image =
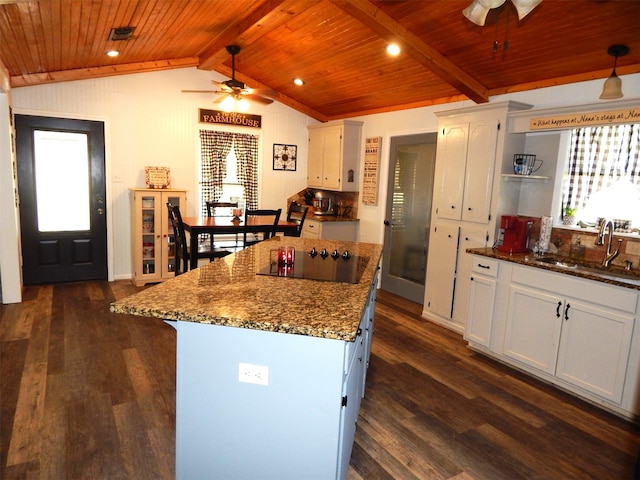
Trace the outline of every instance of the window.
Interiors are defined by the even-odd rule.
[[[200,149],[201,163],[200,186],[201,214],[206,216],[206,201],[237,201],[240,207],[253,209],[257,208],[258,190],[258,137],[254,135],[206,130],[200,130]]]
[[[616,221],[619,231],[640,230],[640,124],[629,124],[573,129],[571,133],[569,160],[563,182],[563,208],[575,208],[577,220],[588,225],[596,225],[599,218],[604,217]]]

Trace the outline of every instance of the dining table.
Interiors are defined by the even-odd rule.
[[[262,233],[266,234],[272,231],[274,227],[272,218],[264,217],[255,217],[249,216],[246,223],[244,218],[238,221],[231,217],[212,216],[196,217],[188,217],[184,216],[182,220],[185,231],[189,232],[190,236],[190,269],[196,268],[198,264],[198,241],[200,236],[206,234],[216,235],[227,234]],[[280,220],[274,229],[276,233],[295,235],[297,231],[298,227],[297,223],[284,220]]]

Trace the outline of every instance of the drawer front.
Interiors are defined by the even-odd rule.
[[[472,256],[472,272],[494,278],[498,276],[499,261],[485,257],[481,256]]]
[[[302,233],[302,238],[313,238],[315,239],[320,238],[321,232],[321,223],[313,220],[306,220],[303,226]]]

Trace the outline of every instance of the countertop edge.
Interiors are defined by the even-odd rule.
[[[532,252],[522,253],[509,253],[503,252],[487,247],[480,248],[470,248],[465,251],[468,253],[483,256],[531,267],[537,268],[580,278],[623,287],[636,290],[640,290],[640,283],[630,283],[623,280],[618,280],[608,277],[614,274],[603,271],[607,277],[600,276],[596,274],[592,274],[588,272],[555,266],[551,264],[544,264],[530,260],[534,254]]]

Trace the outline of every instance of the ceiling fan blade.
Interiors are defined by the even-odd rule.
[[[267,96],[273,96],[277,95],[277,92],[272,89],[262,88],[247,88],[249,94],[255,94]]]
[[[181,90],[182,93],[218,93],[217,91],[213,90]]]
[[[243,95],[243,97],[249,100],[268,105],[269,104],[273,103],[273,100],[269,98],[254,94],[246,94],[248,95]]]

